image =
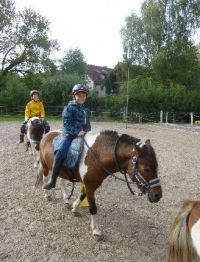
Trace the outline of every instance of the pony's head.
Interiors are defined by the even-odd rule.
[[[146,142],[144,142],[138,141],[135,145],[133,149],[133,155],[130,161],[129,162],[129,174],[133,182],[135,182],[138,187],[142,192],[143,193],[147,193],[149,202],[158,202],[162,196],[162,189],[160,184],[160,180],[157,175],[158,165],[155,152],[152,146],[151,145],[150,140],[146,140]]]
[[[42,138],[44,133],[45,133],[43,121],[39,118],[35,117],[31,119],[30,119],[28,127],[28,133],[30,138],[35,145],[36,143],[36,150],[39,150],[39,144]]]

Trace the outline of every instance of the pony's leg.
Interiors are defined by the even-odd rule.
[[[55,198],[55,189],[49,190],[44,189],[44,195],[45,199],[50,200],[53,198],[51,197]],[[48,176],[43,176],[43,183],[46,184],[49,178]]]
[[[60,181],[61,190],[63,197],[64,203],[67,205],[69,205],[69,202],[67,192],[66,186],[67,182],[66,180],[61,178]]]
[[[35,148],[35,146],[32,142],[31,144],[31,148],[34,160],[34,168],[37,168],[38,166],[38,156],[37,152]]]
[[[91,216],[91,224],[90,224],[92,231],[93,236],[95,237],[97,241],[102,240],[102,234],[100,230],[99,229],[97,221],[97,207],[96,205],[94,196],[91,198],[88,196],[87,195],[89,204],[89,209]]]
[[[36,152],[35,151],[34,158],[34,168],[38,168],[39,160]]]
[[[37,162],[38,167],[40,163],[40,155],[38,151],[37,152],[37,158],[36,156]]]
[[[92,233],[96,240],[99,241],[103,239],[103,237],[101,231],[99,229],[97,221],[97,207],[95,201],[95,191],[96,189],[90,186],[86,185],[85,184],[86,188],[86,194],[89,204],[89,209],[91,216],[91,224],[90,224],[92,231]]]
[[[75,213],[76,213],[77,208],[79,207],[81,203],[84,199],[86,196],[85,188],[82,184],[81,191],[81,192],[77,199],[73,202],[72,207],[72,212]]]
[[[97,219],[97,215],[96,214],[94,215],[91,214],[91,225],[92,233],[96,240],[99,241],[103,239],[103,236],[101,232],[98,227]]]
[[[41,162],[39,162],[39,165],[37,175],[35,186],[37,189],[40,185],[41,187],[43,183],[43,178],[44,180],[43,176],[44,172],[43,167]],[[46,174],[48,174],[48,171],[46,171]]]
[[[73,202],[72,207],[72,212],[75,214],[77,212],[77,208],[81,205],[80,204],[85,197],[86,197],[86,193],[81,193],[83,194],[80,194],[78,198]]]

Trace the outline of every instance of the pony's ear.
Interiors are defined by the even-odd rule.
[[[151,143],[149,139],[148,138],[145,142],[146,145],[151,145]]]
[[[142,147],[145,147],[145,143],[141,141],[140,141],[138,142],[137,142],[135,146],[136,154],[141,157],[144,155],[144,149],[143,151],[144,148]]]

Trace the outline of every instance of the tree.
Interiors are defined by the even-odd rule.
[[[194,33],[199,29],[200,21],[200,9],[199,0],[147,0],[142,4],[141,14],[141,18],[134,13],[130,16],[126,18],[126,25],[122,28],[121,33],[123,41],[125,58],[127,58],[134,63],[149,65],[153,57],[164,47],[170,43],[175,43],[180,41],[187,46],[191,46],[191,39]]]
[[[0,73],[3,77],[10,72],[18,72],[24,74],[29,73],[42,72],[50,70],[55,69],[55,66],[53,62],[49,57],[52,51],[56,50],[59,48],[56,40],[50,40],[48,36],[49,26],[49,21],[33,10],[25,8],[22,12],[16,12],[14,4],[12,0],[0,0],[0,19],[1,23],[0,28],[0,58],[1,64]]]
[[[196,50],[193,45],[192,38],[195,32],[199,29],[200,23],[200,9],[199,0],[147,0],[142,4],[141,14],[141,18],[134,14],[126,18],[126,25],[122,28],[121,32],[123,40],[125,60],[129,61],[133,64],[139,64],[151,68],[156,76],[162,75],[161,79],[165,82],[175,78],[178,81],[183,80],[181,83],[191,87],[194,80],[199,74],[199,70],[200,66],[197,57]],[[164,68],[164,72],[160,71]]]
[[[40,86],[40,90],[42,94],[42,96],[44,100],[47,105],[60,105],[58,106],[64,105],[72,98],[71,94],[72,88],[75,84],[80,82],[80,77],[76,74],[68,74],[60,71],[55,74],[51,76],[48,76],[48,78],[44,78]]]
[[[63,71],[69,74],[77,74],[80,76],[84,77],[86,73],[86,63],[84,60],[84,56],[79,48],[75,48],[77,49],[69,49],[65,54],[64,58],[60,61],[61,63],[61,67],[62,71]]]

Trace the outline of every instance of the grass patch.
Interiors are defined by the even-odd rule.
[[[16,121],[23,122],[24,120],[24,116],[22,115],[0,115],[0,122],[11,121]],[[62,117],[60,116],[47,116],[46,119],[48,121],[58,121],[56,120],[61,121],[62,119]]]

